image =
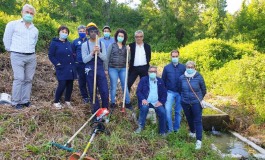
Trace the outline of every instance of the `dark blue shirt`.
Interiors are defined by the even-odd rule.
[[[88,40],[85,36],[84,40],[80,38],[75,39],[72,43],[72,48],[75,59],[76,62],[83,63],[81,49],[82,44]]]
[[[164,82],[167,89],[168,90],[175,92],[179,92],[179,77],[184,74],[184,73],[186,69],[185,65],[178,63],[176,66],[172,63],[171,63],[166,66],[165,66],[162,74],[162,78]]]
[[[75,63],[71,46],[71,44],[66,38],[66,41],[61,41],[57,38],[53,38],[52,43],[51,41],[48,55],[50,60],[53,64],[55,66],[56,72],[56,76],[58,80],[72,80],[76,79],[76,74]]]

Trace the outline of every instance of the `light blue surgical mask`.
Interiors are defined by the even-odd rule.
[[[187,71],[186,72],[189,74],[193,74],[195,71],[195,69],[189,68],[185,70]]]
[[[60,38],[63,39],[67,39],[68,35],[68,34],[60,32],[59,35]]]
[[[79,37],[82,39],[86,37],[86,33],[83,32],[79,32]]]
[[[23,19],[24,21],[29,23],[33,21],[33,16],[32,15],[27,13],[28,14],[24,14],[23,17]]]
[[[174,57],[173,59],[172,57],[172,62],[175,64],[177,64],[179,60],[179,58],[178,57]]]
[[[122,37],[117,37],[118,42],[121,42],[119,43],[123,42],[124,38]]]
[[[156,73],[149,73],[149,75],[150,79],[154,80],[156,77]]]
[[[105,38],[109,38],[110,37],[110,33],[108,32],[104,32],[104,36]]]

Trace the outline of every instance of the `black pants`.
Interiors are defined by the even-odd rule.
[[[64,91],[65,89],[65,101],[70,101],[71,96],[73,88],[73,80],[61,80],[59,81],[58,82],[58,86],[55,93],[55,101],[53,102],[57,103],[60,101],[60,97],[61,98]]]
[[[135,67],[135,66],[129,68],[128,83],[128,89],[130,93],[131,89],[131,88],[137,77],[140,76],[140,78],[141,78],[148,75],[148,73],[149,65],[145,65],[143,66],[139,66]]]

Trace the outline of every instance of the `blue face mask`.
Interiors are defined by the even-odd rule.
[[[86,33],[80,32],[79,33],[79,37],[82,39],[86,37]]]
[[[195,71],[195,69],[189,68],[185,70],[187,71],[186,72],[189,74],[193,74]]]
[[[149,73],[149,78],[153,80],[156,78],[156,73]]]
[[[23,19],[25,22],[29,22],[29,23],[33,21],[33,16],[30,14],[25,14],[23,15]]]
[[[119,43],[123,42],[124,38],[122,37],[117,37],[118,42],[121,42]]]
[[[172,62],[176,64],[178,63],[179,59],[178,57],[174,57],[173,59],[172,57]]]
[[[118,42],[121,42],[119,43],[123,42],[124,38],[122,37],[117,37]]]
[[[104,36],[105,38],[109,38],[110,37],[110,33],[108,32],[104,32]]]
[[[66,39],[68,36],[68,34],[60,32],[59,37],[62,39]]]

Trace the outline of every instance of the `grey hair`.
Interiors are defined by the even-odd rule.
[[[22,9],[23,12],[26,8],[28,8],[34,11],[34,14],[36,14],[36,10],[35,9],[32,5],[28,4],[25,4]]]
[[[86,31],[86,26],[84,25],[79,25],[77,29],[78,29],[78,31],[81,29],[85,29]]]
[[[192,61],[188,61],[187,63],[186,61],[186,66],[191,65],[194,67],[196,66],[196,63]]]
[[[148,72],[151,68],[155,68],[157,71],[157,66],[150,66],[148,70]]]
[[[135,36],[140,33],[143,34],[144,37],[144,32],[142,30],[138,30],[135,32]]]

